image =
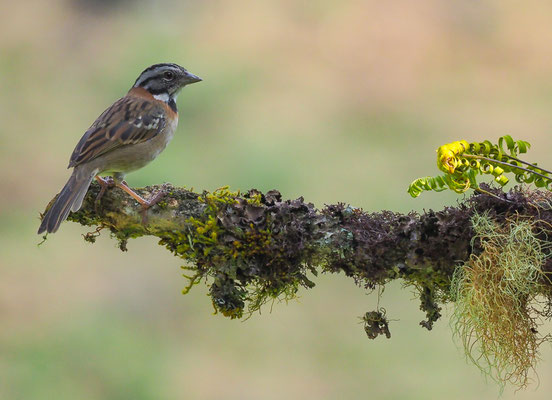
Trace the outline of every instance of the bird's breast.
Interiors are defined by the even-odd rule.
[[[160,152],[164,150],[167,145],[173,138],[177,128],[178,122],[178,114],[176,117],[172,118],[165,128],[162,133],[153,138],[152,141],[159,140],[159,143],[153,146],[158,150],[154,157],[155,158]]]

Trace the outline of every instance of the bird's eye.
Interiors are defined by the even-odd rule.
[[[170,71],[166,71],[164,74],[164,78],[167,80],[171,80],[174,79],[174,73]]]

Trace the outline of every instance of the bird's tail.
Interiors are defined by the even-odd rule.
[[[38,235],[44,232],[53,233],[57,231],[60,225],[67,217],[70,211],[78,211],[82,204],[83,199],[95,174],[93,171],[89,173],[77,167],[73,171],[71,176],[59,194],[54,203],[44,216],[38,231]]]

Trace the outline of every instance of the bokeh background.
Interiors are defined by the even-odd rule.
[[[38,248],[38,214],[66,181],[68,157],[83,132],[105,108],[126,92],[143,68],[158,62],[178,62],[205,80],[184,90],[179,99],[180,125],[174,141],[152,165],[127,177],[132,186],[169,182],[201,190],[230,185],[232,189],[279,189],[285,198],[303,197],[319,206],[341,201],[369,210],[420,211],[455,203],[459,197],[452,194],[425,194],[414,200],[405,191],[412,179],[435,173],[435,148],[449,141],[495,139],[506,133],[533,143],[529,158],[550,167],[549,149],[552,144],[552,2],[438,0],[398,1],[216,1],[0,0],[0,399],[408,399],[495,399],[499,392],[495,383],[486,381],[453,341],[448,324],[449,308],[431,333],[417,325],[423,317],[412,292],[397,283],[387,287],[380,301],[391,320],[392,339],[367,340],[358,316],[377,307],[377,295],[367,293],[342,276],[320,276],[316,287],[289,304],[277,303],[243,323],[214,315],[203,285],[182,297],[181,262],[148,238],[129,242],[129,252],[121,253],[106,233],[92,246],[81,239],[85,229],[70,222]],[[520,393],[506,387],[503,399],[549,399],[552,388],[552,351],[545,345],[534,384]]]

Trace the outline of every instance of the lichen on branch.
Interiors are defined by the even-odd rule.
[[[386,211],[371,213],[343,204],[329,205],[319,210],[303,199],[283,200],[277,191],[262,192],[251,190],[242,194],[225,188],[200,194],[170,186],[165,199],[149,210],[147,223],[142,225],[139,205],[121,191],[112,188],[102,199],[99,208],[94,201],[100,187],[93,184],[80,211],[70,214],[69,219],[87,226],[101,226],[109,229],[124,250],[129,239],[147,235],[158,237],[162,245],[186,262],[185,267],[189,287],[203,280],[207,282],[216,311],[232,318],[241,318],[245,313],[258,310],[263,303],[273,298],[292,299],[300,288],[313,288],[316,273],[344,273],[362,287],[371,289],[395,279],[402,279],[417,288],[427,318],[421,324],[429,329],[440,316],[440,304],[449,300],[450,284],[456,266],[478,249],[470,244],[473,234],[471,217],[475,211],[487,211],[500,220],[516,213],[549,213],[530,206],[527,193],[519,190],[497,196],[476,195],[455,207],[448,207],[441,211],[403,214]],[[149,187],[138,191],[146,197],[160,188]]]
[[[461,342],[470,360],[499,383],[509,382],[520,387],[525,387],[529,381],[529,373],[534,367],[538,358],[538,348],[545,338],[538,331],[540,319],[551,318],[550,301],[542,303],[537,297],[545,290],[539,287],[550,283],[548,276],[541,269],[550,253],[549,249],[550,245],[538,237],[538,231],[532,221],[514,216],[503,224],[499,224],[485,214],[475,214],[472,219],[476,239],[482,245],[482,251],[477,255],[473,254],[462,267],[457,269],[453,278],[451,294],[456,307],[451,322],[454,332]]]
[[[442,210],[403,214],[387,211],[372,213],[340,203],[317,209],[302,198],[286,200],[275,190],[263,193],[253,189],[245,193],[233,192],[226,188],[200,193],[165,185],[166,197],[147,212],[147,224],[142,223],[141,207],[118,188],[109,190],[98,205],[95,201],[100,186],[93,183],[80,210],[69,215],[70,220],[96,229],[84,237],[91,242],[102,229],[108,229],[124,251],[129,239],[147,235],[159,238],[161,245],[183,260],[185,273],[184,294],[200,282],[206,281],[215,311],[231,318],[240,318],[258,310],[266,302],[273,299],[291,299],[301,290],[313,288],[317,273],[343,273],[364,289],[372,290],[398,278],[416,289],[425,318],[420,324],[429,330],[440,316],[443,304],[451,301],[457,304],[455,315],[456,329],[470,357],[485,357],[486,365],[496,369],[498,378],[523,386],[527,381],[527,371],[536,359],[536,346],[546,338],[538,332],[540,319],[550,319],[552,312],[552,284],[548,276],[552,271],[550,236],[552,225],[552,193],[516,188],[507,193],[487,187],[453,207],[446,207]],[[484,214],[488,224],[510,239],[515,230],[512,221],[524,228],[532,244],[521,248],[509,239],[490,243],[490,236],[481,232],[474,218]],[[385,309],[366,312],[362,319],[368,337],[391,336]],[[533,260],[530,278],[514,273],[512,267],[523,266],[531,249],[538,245],[539,257]],[[517,343],[527,345],[526,358],[507,356]],[[487,339],[479,355],[471,354],[473,342],[481,342],[482,335]],[[507,326],[524,323],[523,335],[509,334]],[[136,190],[146,198],[161,187],[149,187]],[[513,285],[500,279],[516,275],[526,277]],[[508,304],[518,304],[517,310],[506,315],[503,308]],[[545,305],[535,315],[534,299]],[[492,323],[504,320],[506,325]],[[480,270],[476,279],[472,273]]]

